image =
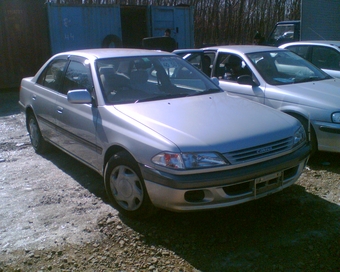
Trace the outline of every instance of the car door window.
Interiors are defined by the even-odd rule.
[[[183,56],[181,56],[195,67],[201,70],[202,68],[202,54],[200,53],[189,53],[191,54],[187,54]]]
[[[215,57],[215,53],[213,52],[205,52],[203,57],[202,64],[202,70],[204,73],[210,77],[211,75],[213,64]]]
[[[295,53],[305,59],[308,59],[308,51],[310,47],[311,46],[303,45],[299,46],[301,45],[297,46],[292,46],[288,47],[289,50]]]
[[[70,63],[66,71],[62,89],[61,93],[66,94],[69,90],[82,89],[87,89],[90,93],[91,91],[92,81],[89,66],[84,63],[86,62],[70,61]]]
[[[59,91],[62,84],[64,70],[66,65],[68,61],[65,59],[58,59],[53,61],[46,67],[46,68],[44,72],[42,73],[38,79],[37,84],[39,84],[54,90]]]
[[[249,69],[244,61],[239,57],[233,54],[224,53],[220,53],[218,56],[217,61],[215,67],[215,75],[219,78],[217,79],[228,81],[232,81],[236,82],[239,76],[246,75],[251,75],[250,69]]]
[[[312,63],[318,67],[322,69],[327,69],[336,70],[340,71],[340,53],[335,50],[331,48],[319,46],[314,46],[312,52]]]

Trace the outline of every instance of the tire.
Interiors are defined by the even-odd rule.
[[[148,195],[139,167],[133,157],[125,151],[121,151],[111,157],[106,166],[104,175],[105,185],[105,189],[108,196],[114,207],[123,215],[132,218],[144,219],[151,216],[156,212],[156,208],[152,204]]]
[[[41,154],[46,153],[48,149],[48,144],[44,139],[42,136],[39,126],[35,117],[33,114],[29,114],[29,116],[27,118],[27,126],[31,143],[36,153]]]
[[[102,48],[118,48],[122,47],[122,42],[120,38],[118,36],[110,34],[105,37],[102,42]]]

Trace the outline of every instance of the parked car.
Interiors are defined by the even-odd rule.
[[[19,102],[26,115],[27,127],[33,147],[37,153],[44,153],[50,143],[54,145],[95,170],[103,176],[106,191],[113,204],[121,213],[133,217],[145,217],[155,213],[156,207],[176,211],[187,211],[217,208],[238,204],[271,194],[293,184],[299,177],[309,157],[310,149],[303,127],[296,119],[280,112],[250,101],[229,96],[198,70],[176,55],[158,51],[130,49],[92,49],[57,54],[45,63],[35,76],[22,79]]]
[[[313,153],[318,150],[323,151],[340,152],[340,80],[333,78],[301,57],[288,50],[274,47],[247,45],[239,46],[219,46],[193,50],[189,49],[177,50],[173,52],[178,54],[211,77],[219,79],[219,86],[228,93],[243,97],[282,111],[298,119],[304,126],[306,130],[310,135]]]
[[[288,43],[280,46],[280,48],[288,49],[309,61],[333,77],[340,78],[340,41],[325,41],[321,40],[319,41],[305,41]]]

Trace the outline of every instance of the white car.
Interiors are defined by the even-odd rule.
[[[280,112],[247,100],[229,96],[203,74],[181,58],[173,54],[155,51],[131,49],[94,49],[59,53],[46,62],[35,76],[22,79],[19,102],[26,115],[27,125],[32,144],[37,153],[44,153],[49,142],[95,170],[104,177],[106,191],[113,204],[121,213],[133,217],[144,217],[154,213],[155,207],[176,211],[187,211],[217,208],[238,204],[271,194],[289,186],[296,182],[308,160],[310,149],[303,127],[296,119]]]
[[[340,152],[340,79],[333,78],[309,62],[289,50],[268,46],[237,45],[233,46],[219,46],[200,49],[185,49],[173,51],[203,71],[210,77],[216,77],[219,81],[219,86],[228,93],[243,97],[282,111],[296,118],[304,125],[306,132],[310,134],[313,152],[318,151]]]
[[[314,64],[316,66],[335,78],[340,78],[340,41],[319,40],[321,41],[308,41],[294,42],[281,45],[280,48],[288,49]]]

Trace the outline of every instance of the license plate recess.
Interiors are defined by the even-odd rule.
[[[281,172],[276,172],[278,173],[273,173],[268,175],[257,178],[254,180],[253,191],[255,196],[272,190],[281,186],[282,186],[283,180],[283,173]]]

